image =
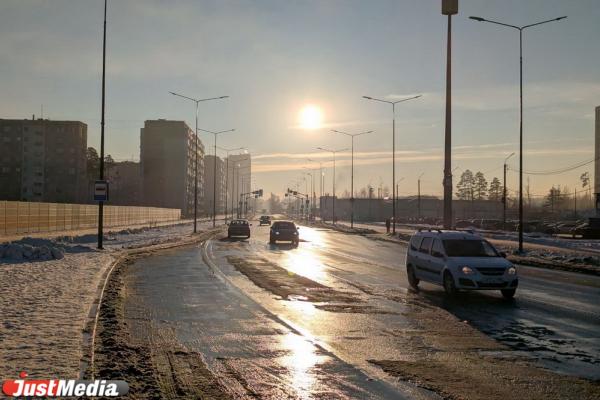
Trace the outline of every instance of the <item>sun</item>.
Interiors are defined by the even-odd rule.
[[[300,125],[302,128],[312,130],[320,128],[322,125],[323,117],[323,113],[321,109],[317,106],[313,105],[307,105],[302,108],[299,114]]]

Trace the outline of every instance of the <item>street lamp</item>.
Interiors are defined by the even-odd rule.
[[[470,19],[480,22],[486,22],[511,28],[519,31],[520,68],[520,123],[519,146],[519,252],[523,253],[523,44],[523,31],[528,28],[556,21],[558,21],[568,18],[564,16],[523,26],[517,26],[486,19],[481,17],[469,16]]]
[[[506,224],[507,192],[506,178],[507,172],[507,160],[516,154],[514,152],[509,155],[509,156],[505,158],[504,162],[503,175],[503,195],[502,199],[503,205],[503,230],[506,230]]]
[[[333,187],[332,208],[332,222],[335,226],[336,221],[335,216],[335,178],[336,180],[335,173],[335,169],[336,153],[349,150],[347,148],[334,150],[320,147],[317,148],[317,149],[328,152],[331,152],[333,155]]]
[[[452,15],[458,14],[458,0],[442,0],[442,14],[448,16],[447,31],[447,49],[446,72],[446,99],[445,122],[444,180],[443,178],[444,198],[444,229],[451,229],[453,224],[452,209],[452,183],[451,160],[451,47],[451,35],[452,31],[451,27]]]
[[[249,157],[247,157],[242,159],[236,160],[237,162],[233,169],[233,178],[235,182],[235,186],[231,188],[233,193],[232,198],[232,220],[233,218],[233,204],[234,198],[237,199],[240,197],[239,188],[240,174],[239,170],[244,168],[248,168],[249,166],[241,167],[241,162],[249,160]],[[240,214],[239,201],[236,210],[237,218],[240,218]],[[238,170],[237,179],[235,177],[235,173],[236,169]],[[244,185],[242,181],[242,191]]]
[[[217,148],[221,150],[226,152],[227,156],[226,157],[226,176],[225,197],[225,220],[227,223],[228,217],[228,189],[229,191],[228,185],[229,167],[228,169],[229,157],[229,153],[233,151],[237,151],[244,150],[246,149],[243,147],[230,149],[224,148],[217,146]]]
[[[354,137],[374,132],[372,131],[368,131],[352,134],[345,132],[337,130],[331,130],[333,132],[345,135],[351,137],[351,196],[351,228],[353,228],[354,216],[354,190],[353,186],[354,176],[354,166],[353,162],[354,158]]]
[[[420,222],[421,218],[421,189],[420,191],[421,185],[421,179],[424,174],[424,172],[420,174],[418,178],[418,222]]]
[[[395,185],[396,191],[396,198],[400,197],[399,196],[399,183],[403,181],[406,178],[402,177],[397,181],[396,182],[396,187]]]
[[[193,232],[196,233],[197,231],[197,211],[198,189],[198,104],[202,102],[223,99],[230,97],[228,96],[223,96],[210,98],[200,99],[196,99],[189,97],[173,92],[168,92],[171,94],[194,102],[196,107],[195,110],[195,158],[194,167],[195,171],[194,173],[195,177],[194,188],[194,225]]]
[[[319,200],[319,212],[321,209],[320,203],[322,196],[323,198],[324,181],[323,162],[312,159],[309,158],[308,161],[315,162],[319,164],[319,168],[320,172],[319,177],[319,191],[320,189],[319,195],[320,193]]]
[[[104,9],[103,36],[103,47],[102,70],[102,75],[101,116],[101,132],[100,155],[99,177],[101,181],[104,180],[104,141],[105,119],[105,82],[106,60],[106,27],[107,5],[107,0],[105,0]],[[103,249],[103,201],[99,201],[98,216],[97,249]]]
[[[363,96],[363,98],[370,100],[386,103],[392,105],[393,120],[392,139],[392,168],[393,172],[392,177],[392,184],[396,183],[395,182],[395,105],[399,103],[411,100],[416,99],[423,95],[418,95],[412,97],[401,100],[395,101],[390,101],[382,99],[379,99],[367,96]],[[392,186],[392,197],[393,219],[393,232],[395,235],[396,229],[396,200],[394,191]]]
[[[311,214],[314,214],[316,198],[315,200],[315,194],[314,175],[314,171],[311,169],[306,167],[302,167],[305,169],[309,171],[310,172],[305,172],[306,175],[310,176],[311,180],[311,191],[310,195],[311,201]]]
[[[216,178],[217,156],[216,152],[217,148],[217,136],[223,133],[234,132],[236,129],[232,129],[215,132],[203,129],[198,128],[198,130],[205,132],[210,133],[214,135],[214,153],[213,176],[213,229],[216,225]]]

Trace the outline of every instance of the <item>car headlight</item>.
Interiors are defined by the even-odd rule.
[[[512,266],[507,269],[507,274],[510,275],[516,275],[517,272],[515,267],[513,266]]]
[[[281,234],[279,232],[275,232],[276,236],[277,235]]]
[[[293,232],[294,236],[295,235],[299,234],[297,232]]]
[[[463,266],[461,270],[464,274],[468,274],[466,275],[472,274],[474,273],[473,269],[467,266]]]

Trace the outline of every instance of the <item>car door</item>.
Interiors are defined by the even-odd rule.
[[[441,241],[439,238],[435,238],[432,245],[431,250],[430,266],[432,277],[437,282],[442,282],[442,272],[445,266],[445,261],[446,261],[444,249]]]
[[[407,265],[413,265],[413,270],[417,278],[420,278],[419,271],[416,267],[419,260],[419,247],[423,236],[413,235],[410,241],[409,246],[407,253],[407,257],[406,261]]]
[[[419,276],[423,279],[429,281],[433,281],[433,275],[431,272],[431,261],[430,250],[432,242],[432,237],[427,237],[427,236],[423,238],[419,247],[418,261],[416,267],[419,272]]]

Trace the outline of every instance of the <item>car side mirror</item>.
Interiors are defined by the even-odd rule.
[[[507,257],[507,253],[505,252],[501,252],[499,253],[501,257],[505,258]]]

